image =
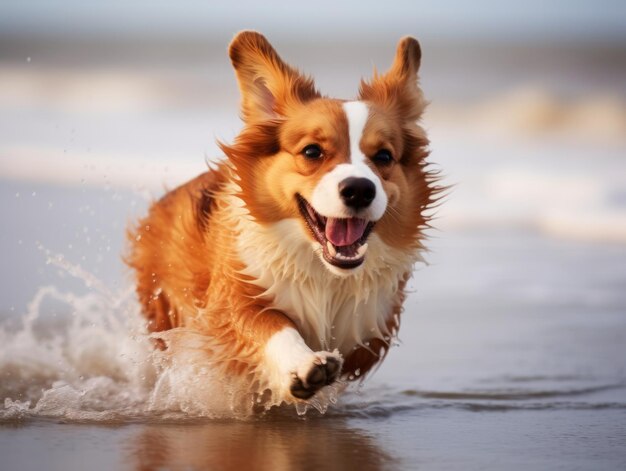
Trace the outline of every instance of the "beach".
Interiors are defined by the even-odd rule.
[[[139,381],[141,367],[135,363],[150,356],[141,348],[132,362],[119,354],[131,351],[132,336],[120,327],[112,331],[108,321],[95,315],[120,315],[99,293],[94,299],[54,301],[56,294],[86,296],[99,289],[87,286],[82,274],[70,275],[56,263],[45,264],[46,252],[31,249],[32,271],[45,267],[32,279],[31,292],[53,277],[59,290],[28,313],[13,310],[12,319],[35,312],[39,331],[18,341],[10,334],[24,330],[17,325],[3,329],[3,393],[20,404],[4,404],[0,440],[7,469],[69,469],[89,460],[93,469],[239,469],[243,462],[253,469],[311,469],[321,466],[338,470],[356,464],[365,469],[480,469],[505,467],[509,469],[614,469],[623,464],[626,451],[625,306],[626,258],[620,245],[557,240],[518,230],[490,232],[469,230],[436,234],[432,239],[428,266],[420,266],[412,280],[398,345],[383,365],[362,387],[351,389],[323,415],[312,409],[303,418],[292,408],[271,411],[262,417],[229,418],[209,405],[199,413],[184,413],[185,403],[156,401],[150,410],[143,401],[154,400],[154,380]],[[33,186],[38,196],[68,210],[73,204],[99,208],[98,201],[111,199],[107,192],[49,189]],[[128,280],[112,274],[122,265],[103,256],[99,275],[112,290],[124,290]],[[65,330],[57,326],[82,316],[86,322]],[[111,252],[118,254],[123,238],[111,235]],[[48,391],[43,395],[23,387],[30,383]],[[92,352],[91,343],[106,349]],[[69,222],[69,214],[53,215]],[[84,310],[71,316],[72,307]],[[52,221],[41,218],[42,228]],[[19,370],[21,377],[6,376]],[[15,258],[30,260],[19,252]],[[136,377],[119,372],[124,368]]]
[[[151,201],[196,175],[221,156],[214,139],[232,140],[239,128],[237,91],[222,43],[186,40],[163,50],[152,42],[140,48],[132,39],[86,42],[81,50],[74,41],[58,42],[15,36],[3,43],[0,64],[0,200],[2,269],[0,299],[0,451],[3,469],[349,469],[521,469],[614,470],[626,466],[626,167],[625,48],[619,43],[575,52],[575,45],[543,49],[534,44],[468,46],[465,56],[457,49],[462,43],[423,42],[422,84],[431,103],[423,122],[431,140],[431,160],[449,189],[434,217],[426,245],[428,249],[410,281],[399,338],[384,364],[362,384],[352,386],[322,413],[312,407],[302,415],[292,406],[243,417],[215,399],[205,400],[194,382],[163,368],[146,335],[134,293],[132,273],[123,263],[126,227],[146,212]],[[305,64],[329,93],[351,97],[361,76],[371,73],[370,55],[387,66],[395,40],[373,41],[370,49],[344,42],[345,54],[329,63],[313,45],[288,44],[287,59]],[[480,60],[462,81],[453,70]],[[522,67],[528,56],[536,68]]]

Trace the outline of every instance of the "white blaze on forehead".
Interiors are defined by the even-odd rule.
[[[350,144],[350,156],[352,162],[357,164],[361,163],[364,164],[364,156],[360,149],[360,141],[363,135],[363,131],[369,115],[369,110],[366,103],[358,101],[344,103],[343,106],[345,112],[348,120]]]
[[[387,205],[387,197],[379,178],[366,162],[368,159],[360,149],[360,144],[370,111],[366,103],[358,101],[344,103],[343,108],[347,118],[350,147],[350,163],[337,165],[334,169],[322,177],[315,188],[310,202],[317,212],[327,217],[346,218],[354,216],[353,211],[345,206],[340,196],[338,187],[340,182],[349,177],[367,178],[374,183],[376,190],[376,196],[369,207],[358,216],[374,221],[380,219],[384,213]]]

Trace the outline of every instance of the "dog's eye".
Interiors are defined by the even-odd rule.
[[[308,159],[315,160],[315,159],[319,159],[322,155],[322,150],[320,146],[316,144],[310,144],[305,147],[302,151],[302,155]]]
[[[394,160],[390,151],[386,149],[381,149],[377,151],[377,152],[373,157],[373,161],[378,164],[385,165],[391,164],[390,163]]]

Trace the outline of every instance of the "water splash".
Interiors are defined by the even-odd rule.
[[[213,418],[248,417],[255,413],[262,413],[279,404],[272,398],[271,393],[245,379],[235,380],[223,374],[211,359],[211,349],[215,348],[210,338],[185,329],[176,329],[151,335],[147,331],[131,286],[119,292],[113,292],[93,275],[59,255],[39,246],[48,262],[83,282],[89,291],[83,295],[62,291],[52,285],[40,288],[17,325],[0,324],[0,409],[0,421],[9,421],[48,418],[78,421],[185,420],[198,417]],[[338,384],[321,391],[308,405],[299,405],[296,409],[297,414],[305,414],[309,406],[324,414],[330,404],[334,404],[344,385]],[[170,348],[164,352],[153,348],[154,336],[164,339]]]
[[[4,346],[0,352],[0,374],[3,379],[0,385],[0,398],[4,400],[4,410],[0,409],[0,419],[32,417],[59,417],[78,420],[98,419],[126,413],[139,408],[149,395],[156,373],[152,357],[153,353],[137,310],[129,295],[113,296],[94,290],[82,296],[60,291],[52,285],[39,289],[17,328],[2,326],[0,330],[0,343]]]

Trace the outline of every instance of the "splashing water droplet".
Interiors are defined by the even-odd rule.
[[[304,403],[299,402],[295,404],[296,411],[299,416],[302,416],[306,414],[308,409],[308,405]]]

